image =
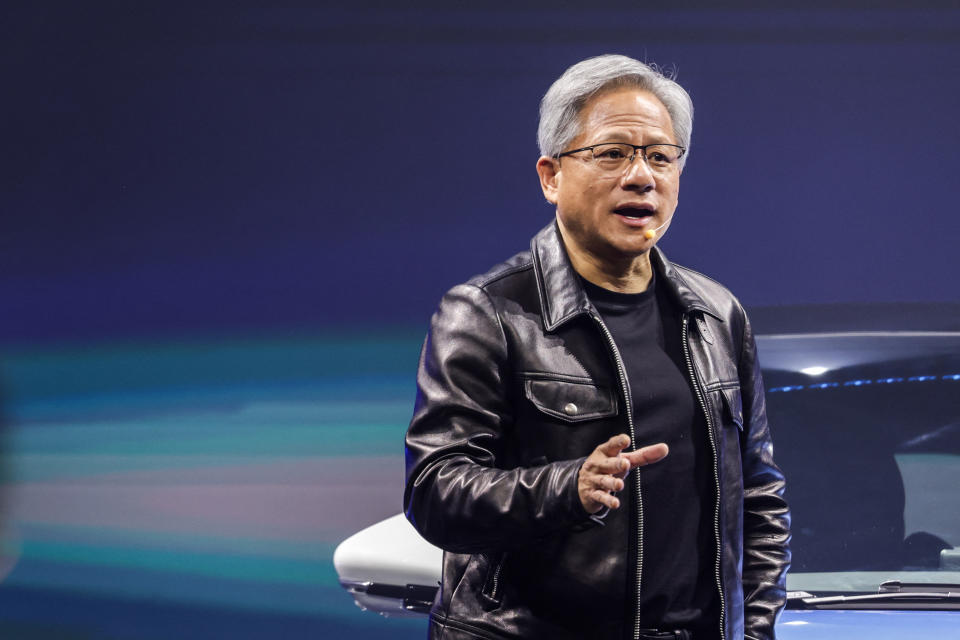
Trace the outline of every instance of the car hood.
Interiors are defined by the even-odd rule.
[[[845,610],[813,611],[787,610],[783,612],[777,626],[777,639],[782,640],[830,640],[834,639],[855,640],[905,640],[922,637],[943,640],[960,640],[960,613],[953,611],[905,611],[901,610],[887,611],[861,611]]]

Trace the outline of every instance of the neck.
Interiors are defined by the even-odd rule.
[[[567,253],[576,272],[591,283],[609,290],[624,293],[640,293],[646,290],[652,278],[652,267],[648,250],[638,255],[624,256],[617,256],[600,255],[578,246],[569,236],[560,224],[560,229]]]

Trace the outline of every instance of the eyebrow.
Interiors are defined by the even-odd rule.
[[[598,142],[594,142],[590,144],[616,143],[633,144],[626,140],[627,134],[620,132],[609,132],[597,137]],[[668,144],[680,146],[678,142],[674,142],[669,139],[665,139],[656,138],[646,144]]]
[[[633,146],[667,145],[676,146],[683,146],[676,142],[665,141],[657,140],[649,142],[643,145],[633,145],[633,143],[622,140],[611,138],[604,138],[587,146],[592,146],[604,144],[625,144]]]

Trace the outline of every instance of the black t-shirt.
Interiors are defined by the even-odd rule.
[[[624,364],[631,391],[636,447],[662,442],[669,444],[669,455],[661,462],[632,471],[640,473],[643,517],[643,541],[640,613],[642,627],[665,630],[682,628],[716,635],[719,631],[719,599],[715,574],[716,548],[714,533],[715,488],[712,457],[705,418],[692,388],[683,352],[680,314],[663,287],[657,287],[653,279],[645,293],[625,294],[606,290],[581,278],[589,297],[612,334]]]

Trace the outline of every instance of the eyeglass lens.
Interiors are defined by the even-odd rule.
[[[641,155],[645,152],[627,144],[610,143],[595,146],[593,150],[593,158],[598,167],[606,171],[615,171],[624,169],[634,158],[634,154]],[[681,149],[670,145],[648,145],[645,150],[646,161],[651,170],[664,171],[671,169],[679,158],[681,154]]]

